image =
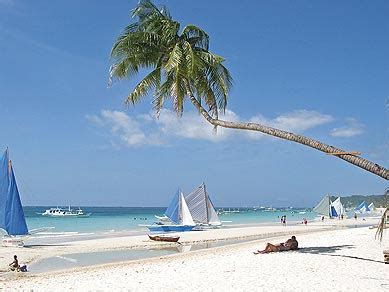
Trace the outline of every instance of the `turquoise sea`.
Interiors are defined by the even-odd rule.
[[[162,215],[167,207],[80,207],[86,213],[91,213],[90,217],[47,217],[39,214],[50,208],[46,206],[28,206],[24,208],[26,220],[29,230],[38,228],[51,227],[55,227],[49,232],[58,233],[68,232],[85,233],[94,233],[114,231],[137,231],[146,230],[143,225],[152,224],[156,220],[154,215]],[[264,223],[275,224],[279,223],[281,215],[286,215],[288,222],[296,221],[301,222],[303,218],[307,218],[308,221],[313,220],[317,215],[309,209],[302,208],[300,209],[282,209],[273,211],[261,210],[256,210],[244,208],[229,208],[239,212],[231,213],[220,214],[219,216],[224,226],[232,227],[242,225],[266,224]],[[228,207],[223,209],[228,211]]]

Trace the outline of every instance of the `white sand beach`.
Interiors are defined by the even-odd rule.
[[[330,225],[319,222],[308,226],[298,226],[246,227],[186,233],[182,234],[182,242],[190,243],[201,241],[233,238],[248,239],[255,236],[272,236],[271,239],[262,239],[236,244],[182,253],[149,259],[79,268],[71,270],[38,274],[28,273],[3,273],[0,282],[0,289],[11,290],[15,289],[45,291],[52,290],[54,285],[62,290],[86,291],[91,290],[170,291],[319,291],[327,290],[336,291],[378,291],[389,290],[389,266],[383,263],[383,249],[389,247],[389,237],[385,237],[382,243],[374,239],[375,230],[366,227],[333,229]],[[21,260],[42,258],[60,254],[140,247],[146,248],[164,244],[147,240],[146,236],[131,236],[133,237],[112,238],[75,242],[62,246],[46,246],[7,250],[1,249],[1,261],[3,266],[15,251]],[[292,234],[296,235],[299,242],[300,250],[296,251],[258,255],[254,255],[253,251],[264,248],[266,242],[283,242]],[[354,225],[353,220],[333,221],[331,225]]]

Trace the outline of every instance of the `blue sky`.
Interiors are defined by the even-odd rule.
[[[179,185],[186,192],[205,181],[216,205],[223,206],[271,205],[276,206],[313,206],[323,195],[382,194],[388,183],[382,179],[335,158],[296,144],[255,134],[220,130],[216,136],[187,103],[183,120],[177,120],[169,107],[156,121],[150,107],[151,97],[137,107],[124,107],[123,100],[141,76],[107,87],[110,48],[120,32],[130,21],[130,9],[136,5],[137,1],[104,1],[80,0],[56,1],[0,0],[0,148],[9,146],[24,205],[58,205],[165,206]],[[185,24],[193,22],[211,35],[211,50],[224,57],[234,79],[226,119],[258,121],[315,138],[344,149],[362,151],[364,157],[389,167],[389,44],[388,1],[205,1],[167,1],[155,1],[168,6],[174,18]]]

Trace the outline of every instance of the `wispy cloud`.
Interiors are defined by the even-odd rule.
[[[119,139],[119,144],[111,139],[111,144],[117,145],[117,146],[121,144],[129,147],[136,146],[151,144],[152,145],[160,144],[154,136],[150,135],[146,135],[144,131],[141,128],[141,123],[136,119],[132,118],[125,113],[121,111],[116,111],[104,110],[98,115],[87,115],[86,118],[92,123],[98,126],[109,129],[113,139]]]
[[[334,137],[341,137],[345,138],[357,136],[363,134],[365,129],[365,125],[357,121],[356,119],[352,118],[347,118],[346,121],[346,125],[344,126],[335,128],[331,130],[330,134]]]
[[[242,139],[258,139],[264,137],[263,135],[249,131],[242,131],[220,128],[215,132],[212,126],[201,117],[197,112],[193,111],[186,112],[180,119],[174,112],[167,110],[163,110],[157,120],[152,113],[135,116],[129,116],[126,112],[118,111],[103,110],[99,115],[87,115],[86,117],[89,122],[100,128],[108,130],[110,134],[111,144],[116,146],[137,147],[145,145],[167,145],[176,138],[202,140],[214,142],[224,141],[238,136]],[[273,119],[268,119],[261,115],[257,115],[249,120],[255,122],[259,122],[266,125],[290,131],[301,133],[307,130],[334,121],[332,116],[319,113],[315,111],[298,110],[292,112],[280,115]],[[241,120],[239,116],[232,111],[228,110],[221,118],[231,121],[237,121]]]
[[[255,116],[249,120],[253,122],[259,123],[279,129],[296,133],[302,133],[308,130],[334,121],[334,118],[330,115],[320,113],[316,111],[302,110],[296,110],[291,112],[280,115],[273,119],[269,119],[261,115]],[[248,134],[253,138],[259,139],[263,134],[252,132]]]

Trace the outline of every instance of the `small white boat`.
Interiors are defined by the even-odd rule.
[[[58,208],[59,207],[47,209],[44,213],[41,213],[42,216],[61,217],[86,217],[90,215],[91,215],[91,213],[87,213],[85,214],[81,208],[75,209],[71,209],[70,205],[68,209]]]

